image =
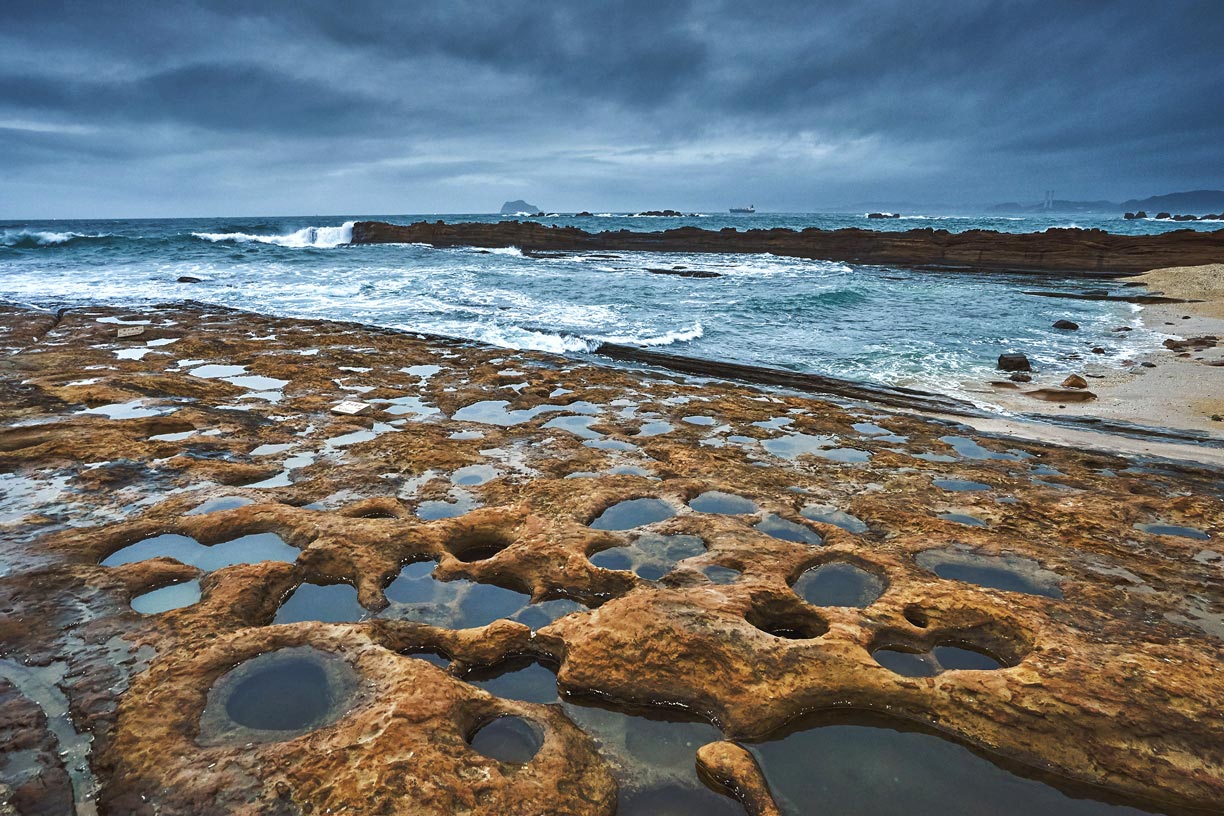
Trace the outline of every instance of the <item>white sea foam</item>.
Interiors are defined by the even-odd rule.
[[[292,248],[333,248],[351,242],[354,222],[350,221],[336,227],[308,227],[283,235],[259,235],[244,233],[206,233],[192,232],[193,237],[213,242],[262,243]]]
[[[0,246],[13,247],[49,246],[66,243],[79,238],[102,238],[113,237],[108,233],[86,234],[72,232],[62,232],[40,231],[25,229],[11,229],[0,231]]]
[[[705,332],[701,322],[696,322],[691,328],[683,330],[675,330],[656,335],[635,335],[629,334],[607,335],[599,338],[604,342],[627,345],[633,345],[651,347],[664,346],[676,343],[687,342],[701,338]]]

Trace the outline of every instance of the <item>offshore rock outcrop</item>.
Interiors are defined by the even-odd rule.
[[[86,735],[100,814],[495,813],[613,814],[619,797],[659,781],[658,753],[644,760],[591,733],[563,707],[502,697],[472,682],[472,672],[524,656],[554,666],[563,701],[591,695],[624,712],[642,704],[691,713],[722,732],[664,759],[696,778],[694,761],[756,814],[777,812],[753,759],[734,745],[773,734],[805,713],[852,707],[915,723],[1005,761],[1135,803],[1190,813],[1224,808],[1223,584],[1218,539],[1224,527],[1220,472],[980,435],[937,420],[732,384],[713,384],[347,324],[296,321],[196,306],[164,306],[138,315],[104,308],[68,310],[54,322],[20,309],[0,309],[0,479],[0,657],[25,666],[54,667],[75,728]],[[235,667],[280,650],[321,651],[358,678],[317,727],[276,740],[231,742],[200,730],[211,692]],[[431,561],[438,587],[480,587],[521,598],[495,621],[448,625],[443,602],[412,605],[395,593],[402,567]],[[874,578],[880,592],[862,606],[814,605],[799,593],[800,575],[826,564],[847,564]],[[596,565],[591,558],[649,537],[700,544],[655,577]],[[361,612],[337,621],[273,622],[304,584],[335,587],[354,596]],[[527,761],[501,761],[478,751],[474,733],[500,716],[522,718],[541,738]],[[927,654],[952,644],[993,667],[911,675],[882,665],[881,651]],[[192,556],[256,535],[275,535],[285,559],[213,566]],[[198,580],[199,599],[165,611],[137,612],[133,598]],[[650,498],[657,513],[634,530],[592,522],[623,501]],[[0,683],[5,720],[43,728],[33,709]],[[118,558],[131,545],[165,536],[195,549]],[[694,498],[713,491],[739,499],[733,516],[696,510]],[[370,416],[336,416],[331,407],[353,397],[373,406]],[[140,340],[117,340],[117,321],[144,320]],[[153,340],[140,360],[116,353]]]
[[[354,224],[351,243],[422,243],[434,246],[515,247],[528,251],[651,251],[738,253],[769,252],[777,255],[857,263],[908,267],[1032,273],[1066,273],[1113,276],[1142,273],[1155,268],[1206,264],[1224,261],[1224,230],[1211,232],[1182,230],[1156,235],[1117,235],[1100,230],[1051,229],[1038,233],[1006,233],[980,230],[952,233],[945,230],[874,231],[854,228],[834,230],[753,229],[741,232],[731,227],[716,231],[688,227],[656,232],[608,231],[593,233],[570,227],[552,227],[533,222],[505,221],[494,224],[422,222],[404,226],[363,220]]]

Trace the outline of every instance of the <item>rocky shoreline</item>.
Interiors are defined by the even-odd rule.
[[[373,812],[613,814],[660,792],[702,788],[693,764],[755,814],[777,813],[769,761],[747,750],[812,711],[867,711],[953,741],[1070,793],[1174,812],[1217,812],[1224,804],[1221,536],[1224,526],[1220,471],[981,435],[955,423],[727,383],[711,383],[359,326],[276,318],[187,304],[132,312],[90,307],[51,314],[0,308],[0,480],[0,711],[40,759],[18,794],[67,802],[74,768],[58,764],[57,734],[83,734],[96,789],[77,811],[110,814]],[[234,700],[257,691],[256,657],[293,660],[336,695],[297,730],[269,731]],[[637,760],[647,721],[634,718],[644,704],[695,717],[710,737]],[[561,696],[552,706],[500,694],[481,678],[516,659],[555,676]],[[490,621],[414,595],[427,579],[438,593],[457,587],[516,598]],[[517,719],[537,736],[533,758],[500,761],[482,753],[481,729]],[[815,601],[806,579],[832,566],[875,590],[851,605]],[[350,597],[348,614],[284,611],[324,588]],[[175,608],[136,610],[151,593],[197,581],[198,593]],[[252,536],[274,549],[270,560],[211,562]],[[20,678],[33,671],[69,701],[64,719]],[[24,759],[0,744],[0,780]],[[609,711],[579,707],[592,696]]]
[[[1052,229],[1037,233],[1005,233],[977,230],[958,233],[929,229],[890,232],[852,228],[836,230],[749,229],[743,232],[732,228],[715,231],[686,227],[656,232],[609,231],[593,233],[572,227],[555,227],[529,221],[505,221],[494,224],[427,222],[402,225],[360,220],[353,225],[351,244],[418,243],[435,246],[518,247],[523,251],[601,251],[761,253],[853,263],[950,270],[1067,274],[1112,277],[1139,274],[1155,268],[1214,263],[1224,256],[1224,231],[1179,230],[1158,235],[1119,235],[1098,230]]]

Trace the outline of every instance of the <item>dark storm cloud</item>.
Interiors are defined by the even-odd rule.
[[[246,211],[451,211],[495,208],[503,198],[541,199],[552,208],[719,207],[745,197],[767,207],[800,209],[881,198],[971,203],[1038,198],[1047,186],[1068,197],[1121,199],[1192,187],[1224,186],[1224,125],[1223,4],[1216,2],[791,2],[423,3],[327,2],[57,3],[9,0],[0,32],[0,195],[1,215],[131,212],[189,213],[237,206]]]

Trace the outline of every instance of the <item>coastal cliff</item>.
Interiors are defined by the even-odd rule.
[[[420,243],[436,246],[518,247],[525,251],[656,251],[728,253],[761,253],[853,263],[925,268],[1032,273],[1069,273],[1108,276],[1134,275],[1159,267],[1207,264],[1224,260],[1224,230],[1210,232],[1179,230],[1158,235],[1119,235],[1100,230],[1052,229],[1038,233],[1019,234],[974,230],[958,233],[929,229],[889,232],[859,229],[822,230],[758,229],[743,231],[727,228],[717,231],[686,227],[655,232],[608,231],[592,233],[571,227],[551,227],[533,222],[466,223],[420,222],[408,226],[361,220],[353,225],[351,244]]]

